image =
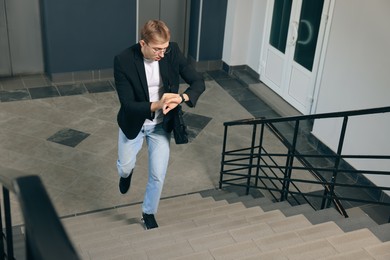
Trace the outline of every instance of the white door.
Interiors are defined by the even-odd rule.
[[[321,50],[324,40],[325,31],[328,18],[328,13],[331,0],[269,0],[267,8],[267,17],[263,51],[261,56],[260,79],[268,86],[299,111],[304,114],[309,114],[313,103],[314,90]]]

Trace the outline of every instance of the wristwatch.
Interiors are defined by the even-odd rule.
[[[181,96],[182,102],[181,100],[180,104],[184,102],[185,102],[185,98],[184,98],[183,94],[179,94],[180,98]]]

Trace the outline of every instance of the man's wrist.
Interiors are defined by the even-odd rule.
[[[180,98],[181,96],[181,100],[180,104],[185,102],[185,98],[183,94],[179,94]]]

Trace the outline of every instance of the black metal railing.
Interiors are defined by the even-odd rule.
[[[14,194],[20,206],[24,222],[25,236],[25,259],[51,259],[80,259],[67,235],[61,222],[39,177],[32,175],[27,175],[11,169],[0,167],[0,180],[3,190],[3,208],[0,213],[4,212],[4,216],[0,216],[0,227],[2,231],[2,237],[0,247],[0,259],[15,259],[12,226],[12,218],[10,198],[10,193]]]
[[[224,123],[224,134],[219,187],[221,188],[225,185],[241,186],[246,188],[246,194],[253,188],[267,191],[275,201],[282,201],[287,200],[293,204],[309,203],[316,210],[334,206],[343,216],[348,217],[344,205],[375,204],[390,206],[387,193],[390,187],[379,186],[372,183],[365,177],[375,175],[390,176],[390,171],[371,169],[357,170],[349,164],[353,160],[364,160],[369,163],[386,161],[387,166],[390,162],[390,155],[378,155],[364,154],[364,151],[357,155],[343,154],[343,148],[347,134],[348,120],[352,117],[358,117],[390,112],[390,106],[370,109],[277,118],[270,119],[262,118],[239,120]],[[315,138],[311,133],[311,122],[326,119],[342,120],[338,140],[337,151],[334,152]],[[367,196],[362,196],[363,192]]]

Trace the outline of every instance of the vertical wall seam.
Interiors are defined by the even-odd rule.
[[[198,31],[197,44],[197,49],[196,60],[198,63],[199,59],[200,44],[201,28],[202,16],[203,0],[200,0],[199,15]]]
[[[136,28],[135,33],[136,31],[136,36],[135,38],[137,43],[139,40],[138,36],[139,38],[139,0],[136,0]]]
[[[4,9],[5,27],[7,36],[8,50],[9,66],[10,66],[9,70],[12,77],[13,75],[13,68],[12,59],[11,46],[9,30],[8,22],[7,7],[7,2],[4,0]]]

